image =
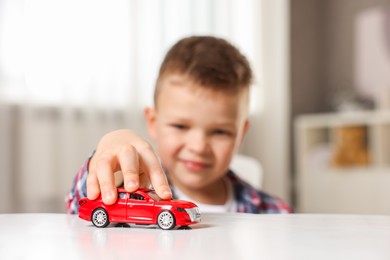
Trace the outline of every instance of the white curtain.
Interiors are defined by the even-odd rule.
[[[110,130],[127,127],[144,134],[143,107],[151,104],[154,84],[159,65],[167,49],[180,38],[191,35],[214,35],[226,38],[239,47],[252,63],[257,79],[261,70],[259,57],[261,28],[259,24],[260,6],[257,0],[77,0],[0,0],[0,199],[0,212],[64,212],[63,200],[76,171],[94,148],[102,135]],[[257,83],[252,98],[252,111],[258,110],[261,90]]]

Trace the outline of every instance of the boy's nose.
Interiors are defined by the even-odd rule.
[[[199,131],[194,131],[194,132],[189,135],[188,134],[187,143],[187,148],[191,151],[197,153],[204,153],[208,148],[208,142],[206,134]]]

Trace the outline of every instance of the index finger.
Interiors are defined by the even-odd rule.
[[[100,187],[102,198],[104,203],[108,205],[112,204],[116,201],[117,195],[116,189],[115,185],[114,174],[111,168],[111,162],[109,159],[105,158],[101,158],[97,163],[97,177]]]
[[[172,193],[167,180],[166,176],[164,172],[157,156],[154,152],[151,146],[148,144],[138,149],[139,154],[142,159],[143,165],[146,169],[147,174],[149,174],[150,180],[158,196],[164,199],[168,199],[172,198]]]

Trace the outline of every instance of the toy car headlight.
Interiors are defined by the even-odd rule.
[[[201,214],[199,208],[197,207],[193,207],[195,208],[186,208],[185,210],[188,214],[189,215],[192,222],[199,222],[201,218]]]

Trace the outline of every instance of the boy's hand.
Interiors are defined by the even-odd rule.
[[[131,192],[135,190],[139,187],[143,187],[148,186],[151,182],[156,192],[161,198],[166,199],[171,198],[172,194],[165,175],[157,157],[150,144],[146,142],[143,138],[139,136],[130,130],[118,130],[109,133],[102,137],[98,145],[97,149],[90,162],[89,167],[89,173],[87,179],[87,197],[92,200],[97,198],[101,192],[104,204],[112,204],[116,201],[117,197],[114,175],[115,172],[120,171],[123,173],[124,186],[127,191]]]

